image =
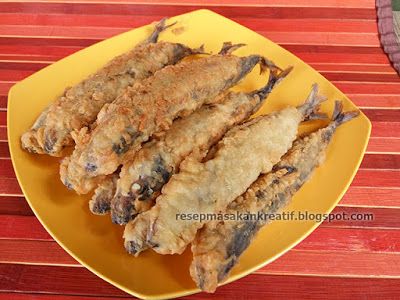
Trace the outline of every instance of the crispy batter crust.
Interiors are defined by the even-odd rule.
[[[216,55],[191,61],[183,62],[174,66],[169,66],[155,73],[152,78],[146,79],[132,87],[128,87],[123,95],[119,96],[115,101],[103,109],[97,120],[97,125],[90,135],[81,132],[79,136],[75,150],[70,158],[62,163],[60,171],[63,183],[81,193],[86,193],[95,187],[98,182],[96,177],[111,174],[134,153],[140,149],[142,143],[146,141],[154,133],[168,129],[172,122],[177,117],[187,115],[205,103],[212,103],[218,94],[234,85],[242,78],[260,61],[260,57],[256,55],[242,58],[230,55],[225,56]]]
[[[70,133],[94,122],[98,113],[105,104],[111,102],[128,86],[139,80],[149,77],[155,72],[167,65],[174,64],[184,57],[191,54],[191,50],[183,45],[165,42],[157,43],[143,43],[137,46],[132,50],[115,58],[97,72],[78,84],[70,88],[41,114],[31,129],[21,137],[22,147],[30,152],[60,156],[63,148],[74,143]]]
[[[126,248],[128,252],[136,254],[150,246],[157,252],[163,254],[182,253],[186,247],[194,238],[197,231],[205,223],[194,216],[201,214],[214,213],[225,210],[228,204],[245,191],[250,184],[255,181],[260,174],[269,172],[272,168],[287,151],[296,137],[298,125],[305,118],[309,117],[325,98],[318,95],[318,87],[314,85],[312,91],[304,104],[296,108],[290,107],[274,113],[254,119],[229,131],[217,145],[214,156],[204,163],[197,162],[192,159],[181,165],[180,173],[174,175],[164,188],[161,195],[157,198],[156,205],[146,212],[141,214],[126,226],[124,234]],[[147,237],[145,241],[141,240],[143,236]],[[189,215],[193,217],[188,220]]]
[[[162,187],[169,179],[172,174],[176,173],[181,162],[186,157],[195,149],[199,152],[200,156],[222,137],[229,128],[249,117],[260,102],[259,96],[253,97],[244,93],[229,93],[220,104],[207,105],[185,118],[175,121],[170,129],[160,141],[139,151],[134,160],[123,166],[118,183],[117,193],[112,202],[112,214],[114,222],[121,224],[130,220],[133,215],[149,209]],[[126,198],[130,198],[133,205],[124,205]]]
[[[146,212],[141,214],[131,223],[127,225],[124,234],[126,242],[132,241],[137,243],[137,238],[144,235],[137,233],[137,229],[147,228],[147,242],[158,253],[165,254],[182,253],[186,247],[193,239],[198,229],[202,226],[203,222],[193,220],[189,221],[180,220],[179,216],[189,214],[214,213],[224,209],[231,201],[244,192],[249,185],[262,173],[270,171],[272,167],[289,148],[296,136],[298,125],[302,118],[301,114],[294,108],[288,108],[276,113],[258,118],[230,131],[218,145],[218,149],[214,158],[202,164],[194,161],[189,163],[164,186],[162,193],[157,199],[156,205]]]

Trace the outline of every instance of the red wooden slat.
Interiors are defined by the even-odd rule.
[[[355,64],[353,63],[362,64],[382,64],[386,65],[391,64],[387,56],[383,54],[365,54],[361,55],[357,53],[348,52],[342,53],[337,53],[333,55],[330,53],[320,53],[318,54],[310,52],[297,52],[296,55],[307,63],[328,63],[326,62],[335,63],[344,63]],[[281,45],[285,48],[289,48],[285,45]]]
[[[18,265],[9,264],[0,264],[0,274],[2,274],[2,280],[0,280],[0,291],[15,292],[33,292],[65,294],[71,294],[99,296],[120,296],[126,294],[115,287],[114,287],[87,270],[83,268],[57,267]]]
[[[363,109],[363,113],[372,121],[383,122],[399,122],[400,120],[400,109]]]
[[[8,143],[6,142],[1,142],[0,140],[0,158],[9,158],[10,156],[8,145]]]
[[[348,72],[344,73],[332,72],[322,72],[324,71],[320,72],[324,77],[331,81],[350,81],[365,82],[395,82],[399,83],[400,79],[398,75],[393,73],[394,74],[372,73],[352,73]]]
[[[12,14],[2,13],[0,20],[0,25],[21,25],[25,27],[36,26],[57,26],[80,27],[134,28],[148,24],[157,19],[161,19],[164,15],[156,16],[138,16],[122,15],[116,18],[112,15],[76,15],[54,14],[49,15],[41,14]],[[375,20],[358,20],[326,19],[261,19],[256,17],[236,18],[234,16],[233,20],[253,30],[284,31],[292,31],[294,27],[297,31],[308,32],[306,31],[315,32],[316,28],[320,32],[357,32],[362,33],[377,32],[377,26]]]
[[[335,82],[335,84],[339,89],[345,93],[349,93],[350,94],[354,93],[361,94],[400,94],[400,84],[394,83],[374,83],[344,82]]]
[[[1,178],[0,183],[0,195],[14,195],[21,196],[22,194],[22,192],[16,178]]]
[[[392,230],[350,229],[319,227],[308,237],[304,241],[294,248],[294,252],[289,255],[292,260],[298,263],[293,263],[289,266],[285,266],[288,258],[279,259],[276,263],[276,267],[272,267],[273,272],[279,270],[293,274],[310,274],[310,268],[322,275],[335,275],[326,271],[326,265],[321,265],[318,260],[330,255],[333,260],[341,259],[342,267],[337,266],[337,271],[336,275],[355,275],[376,274],[375,271],[371,273],[370,266],[366,266],[360,265],[353,269],[348,268],[352,265],[350,260],[355,260],[351,254],[344,257],[346,252],[355,253],[362,255],[373,253],[374,258],[386,263],[388,259],[400,259],[397,255],[395,256],[387,254],[399,254],[400,250],[400,230]],[[0,263],[14,263],[81,266],[54,241],[50,240],[46,241],[34,240],[8,239],[0,239],[0,252],[3,254],[0,258]],[[315,260],[305,263],[302,258],[311,256],[310,255],[314,256]],[[393,275],[393,272],[400,271],[400,266],[389,273],[383,273],[380,275]],[[322,254],[314,254],[319,250]],[[266,269],[271,271],[270,267]],[[338,254],[337,258],[334,254]],[[292,271],[289,267],[293,267]]]
[[[296,250],[310,250],[315,251],[319,250],[324,251],[340,251],[363,252],[396,253],[400,253],[400,230],[366,229],[358,229],[354,228],[350,229],[340,228],[333,228],[319,227],[303,241],[294,248]]]
[[[208,8],[227,17],[252,17],[254,16],[266,18],[275,18],[279,19],[288,18],[322,18],[333,19],[337,18],[346,19],[364,19],[375,20],[376,16],[374,7],[368,8],[345,8],[331,7],[327,8],[315,7],[267,7],[225,6],[220,6],[194,5],[170,5],[132,4],[125,4],[113,5],[97,3],[93,4],[79,3],[72,4],[62,3],[10,3],[0,5],[0,13],[35,13],[40,12],[44,14],[55,14],[59,13],[93,15],[101,14],[122,15],[156,15],[173,16],[192,11],[197,9]]]
[[[359,170],[356,175],[352,183],[353,186],[368,187],[400,187],[399,175],[400,177],[400,170],[372,170],[366,169],[368,170]]]
[[[339,204],[342,205],[355,206],[390,207],[400,207],[400,189],[396,188],[381,188],[375,187],[371,188],[367,187],[361,187],[351,186],[342,199]]]
[[[360,167],[366,169],[400,169],[400,154],[369,154],[365,155]]]
[[[27,202],[24,197],[16,196],[0,196],[0,215],[14,215],[33,216],[33,213]]]
[[[20,216],[0,215],[0,238],[15,239],[23,239],[27,240],[31,239],[38,240],[52,240],[52,239],[42,226],[36,217],[30,216]]]
[[[364,276],[372,277],[399,276],[399,271],[396,265],[400,265],[400,254],[394,254],[369,253],[357,252],[353,253],[336,251],[309,251],[293,250],[288,252],[277,260],[257,271],[257,273],[290,275],[294,273],[303,272],[302,274],[322,276],[325,274],[332,276]]]
[[[397,74],[395,70],[392,66],[388,65],[380,65],[358,64],[355,63],[351,64],[347,64],[325,63],[314,63],[310,65],[317,70],[321,72],[335,72],[339,74],[343,74],[346,72],[357,73],[357,72],[361,73],[376,74]],[[341,51],[346,52],[344,51],[349,50],[347,46]]]
[[[400,296],[400,291],[397,279],[363,278],[353,278],[301,276],[285,276],[253,274],[241,279],[234,283],[220,287],[215,294],[196,294],[184,298],[187,299],[235,299],[245,291],[247,299],[287,299],[295,296],[300,299],[358,299],[365,298],[366,293],[373,298],[395,299]],[[24,265],[2,264],[0,268],[0,273],[4,274],[4,280],[0,282],[0,289],[4,292],[34,292],[73,295],[114,296],[120,297],[126,294],[102,280],[84,268],[57,267]],[[64,280],[54,280],[54,278],[61,278]]]
[[[372,122],[372,126],[371,137],[383,137],[396,138],[400,138],[400,122]]]
[[[349,45],[375,47],[380,45],[378,37],[376,32],[372,33],[359,33],[325,32],[322,34],[319,32],[303,32],[299,30],[295,32],[291,31],[286,32],[282,31],[279,32],[268,30],[257,30],[257,32],[277,43],[284,44],[301,44],[324,45]],[[84,41],[88,39],[93,39],[99,41],[129,30],[130,28],[89,27],[42,26],[33,26],[3,25],[0,29],[0,36],[26,37],[57,37],[74,40],[77,39],[76,43],[81,46],[80,38]]]
[[[400,138],[377,138],[374,137],[370,138],[367,150],[369,152],[391,152],[400,153]]]
[[[93,297],[87,296],[89,297],[83,297],[79,295],[65,295],[47,294],[25,293],[0,292],[0,299],[3,300],[54,300],[52,299],[59,300],[93,300]],[[128,298],[133,299],[135,299],[127,294],[124,298],[123,296],[117,297],[112,297],[112,298],[105,296],[101,296],[100,300],[101,299],[124,300]]]
[[[336,220],[327,221],[323,222],[320,226],[327,227],[354,228],[375,228],[398,229],[400,228],[400,224],[398,221],[400,218],[400,209],[382,208],[360,207],[356,207],[336,206],[332,212],[332,215],[336,216]],[[348,218],[357,216],[365,220],[351,220]]]
[[[396,94],[392,95],[369,94],[352,94],[348,93],[346,94],[357,106],[362,107],[378,107],[376,108],[384,107],[399,108],[400,106],[400,102],[398,101],[398,97],[400,97]]]
[[[0,251],[2,254],[0,258],[0,263],[33,263],[51,265],[66,265],[79,266],[81,265],[77,262],[54,241],[43,241],[21,240],[12,240],[0,239]]]
[[[344,2],[339,2],[336,0],[325,0],[323,3],[318,0],[276,0],[272,3],[268,0],[248,0],[244,1],[240,0],[209,0],[207,1],[210,5],[225,6],[227,5],[232,6],[243,6],[244,3],[247,6],[267,6],[300,7],[335,7],[342,8],[346,7],[353,8],[371,8],[375,7],[373,2],[370,0],[348,0]],[[87,0],[66,0],[62,1],[56,1],[63,3],[99,3],[118,4],[122,3],[141,4],[145,2],[142,0]],[[156,0],[150,2],[154,4],[172,4],[170,3],[181,4],[200,5],[204,4],[204,0],[193,0],[187,1],[179,0],[175,1],[167,0]],[[25,0],[22,2],[38,2],[37,0]],[[41,0],[41,2],[55,2],[52,0]]]
[[[15,173],[13,169],[12,163],[10,159],[0,159],[0,178],[15,178]]]
[[[7,128],[4,126],[0,126],[0,141],[7,141]]]

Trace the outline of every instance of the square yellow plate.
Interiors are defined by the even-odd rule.
[[[189,275],[191,256],[189,248],[183,255],[161,256],[149,250],[138,258],[127,255],[124,249],[122,238],[122,228],[111,223],[109,217],[92,216],[88,208],[88,196],[78,196],[64,187],[60,181],[58,173],[59,159],[29,154],[20,148],[20,137],[33,123],[40,112],[69,86],[80,81],[115,56],[127,51],[150,34],[152,26],[145,26],[122,34],[99,43],[76,53],[40,71],[12,87],[9,94],[8,111],[8,134],[11,156],[18,180],[31,207],[43,225],[56,241],[79,262],[97,275],[132,295],[144,298],[170,298],[198,292]],[[184,43],[195,48],[204,43],[207,51],[217,52],[223,41],[242,42],[249,46],[237,50],[236,55],[261,54],[271,59],[281,67],[294,66],[294,70],[271,95],[260,112],[265,113],[290,105],[301,103],[309,92],[312,83],[318,82],[321,92],[330,98],[322,107],[323,112],[331,113],[334,99],[344,100],[344,109],[355,109],[354,105],[336,88],[322,76],[295,56],[258,34],[236,23],[208,10],[200,10],[172,18],[169,22],[178,21],[177,27],[184,27],[183,31],[175,34],[169,30],[161,35],[162,40]],[[365,151],[371,128],[369,120],[362,114],[338,130],[328,150],[326,162],[317,170],[312,178],[294,198],[287,210],[311,211],[317,213],[329,213],[344,194],[356,172]],[[262,230],[233,271],[227,282],[237,279],[274,260],[306,237],[319,224],[309,221],[276,221]],[[263,85],[267,79],[254,70],[236,89],[251,90]],[[310,130],[322,125],[314,123],[305,129]]]

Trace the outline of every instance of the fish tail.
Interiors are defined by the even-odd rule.
[[[306,100],[305,103],[297,107],[297,108],[303,115],[305,120],[313,119],[322,117],[322,114],[319,114],[318,111],[319,108],[321,103],[327,100],[327,98],[319,93],[318,88],[318,83],[313,83],[311,91]]]
[[[337,100],[336,102],[335,100],[335,105],[334,110],[332,116],[332,123],[333,121],[336,127],[356,117],[360,114],[360,112],[355,110],[346,112],[343,112],[343,105],[342,101]]]
[[[258,95],[260,99],[265,99],[278,84],[293,70],[293,67],[291,66],[283,70],[281,70],[281,69],[271,62],[268,64],[263,64],[266,62],[261,62],[261,65],[263,65],[270,69],[270,73],[268,81],[266,85],[260,89],[253,92],[252,94],[254,95]]]
[[[148,43],[156,43],[158,40],[160,33],[164,31],[168,28],[175,25],[178,22],[171,23],[173,24],[166,25],[166,22],[168,18],[164,18],[158,22],[155,26],[155,29],[147,40]]]
[[[218,53],[218,54],[223,55],[228,55],[232,53],[234,51],[244,46],[246,46],[247,45],[243,43],[233,44],[231,43],[233,42],[224,42],[221,49]]]

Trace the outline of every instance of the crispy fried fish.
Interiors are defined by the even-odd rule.
[[[277,83],[281,81],[291,70],[291,67],[283,71],[273,65],[268,82],[264,88],[250,93],[236,93],[232,92],[226,95],[222,101],[216,104],[206,105],[187,117],[174,121],[171,127],[161,139],[155,143],[151,143],[140,150],[132,161],[127,162],[122,168],[117,186],[117,191],[111,203],[111,213],[113,222],[119,224],[125,224],[138,213],[148,210],[153,204],[161,189],[171,176],[178,171],[179,166],[183,159],[195,151],[205,152],[214,144],[231,128],[247,119],[251,114],[255,113]]]
[[[74,144],[70,133],[94,122],[98,113],[105,104],[111,102],[128,86],[139,80],[149,77],[164,66],[174,64],[185,57],[202,50],[193,50],[181,44],[165,42],[156,42],[161,31],[169,27],[165,25],[165,18],[156,27],[154,31],[148,39],[138,45],[130,51],[115,58],[91,76],[69,89],[44,111],[40,115],[30,130],[21,136],[22,147],[29,152],[56,156],[60,156],[63,148]]]
[[[269,174],[260,176],[243,195],[239,197],[228,206],[225,214],[254,214],[263,213],[267,216],[275,213],[282,209],[290,200],[293,196],[311,176],[314,170],[324,161],[325,151],[331,140],[338,126],[358,115],[358,111],[342,112],[341,102],[336,102],[332,120],[328,126],[295,141],[292,148],[288,152]],[[193,260],[190,269],[191,275],[198,287],[207,292],[214,292],[219,282],[226,278],[230,271],[236,264],[241,254],[245,251],[260,228],[271,220],[262,218],[258,220],[249,218],[245,221],[236,220],[220,221],[212,221],[206,224],[198,233],[192,245]]]
[[[261,116],[232,129],[224,137],[216,146],[214,156],[202,163],[190,159],[183,162],[179,173],[172,176],[169,182],[163,187],[162,194],[157,198],[156,203],[150,210],[139,215],[125,227],[124,235],[126,248],[129,253],[136,254],[148,247],[152,247],[157,252],[163,254],[182,253],[188,244],[192,242],[198,229],[203,226],[204,221],[199,220],[199,214],[215,213],[224,210],[230,202],[243,193],[257,179],[260,174],[269,172],[291,146],[296,137],[298,126],[301,121],[311,116],[325,98],[318,95],[317,85],[314,85],[312,90],[305,103],[297,108],[289,107],[265,116]]]
[[[62,161],[60,170],[61,180],[65,185],[81,194],[87,193],[97,185],[106,175],[111,174],[134,153],[141,148],[142,143],[147,141],[152,134],[167,130],[175,118],[182,117],[191,113],[203,104],[215,101],[217,95],[233,86],[239,81],[259,63],[266,64],[266,60],[259,55],[252,55],[245,57],[239,57],[229,54],[225,55],[215,55],[188,61],[184,61],[176,65],[166,67],[158,71],[150,78],[144,80],[132,87],[128,87],[123,94],[101,111],[97,119],[97,125],[89,135],[83,129],[76,137],[76,146],[72,155]]]

